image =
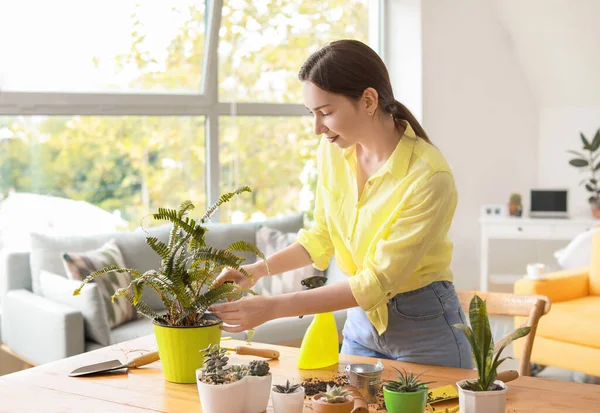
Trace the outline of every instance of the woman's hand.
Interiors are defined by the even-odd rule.
[[[252,280],[249,279],[243,274],[238,270],[230,268],[225,268],[221,273],[216,279],[214,283],[213,288],[226,282],[233,282],[241,287],[245,289],[251,288],[262,276],[259,267],[253,264],[249,264],[241,267],[249,274],[252,276]]]
[[[272,319],[276,318],[273,306],[272,297],[260,296],[249,296],[233,302],[211,305],[208,310],[227,324],[222,326],[222,330],[232,333],[237,333],[251,329]]]

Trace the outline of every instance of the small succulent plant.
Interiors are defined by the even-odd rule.
[[[351,391],[343,389],[341,386],[333,386],[327,385],[326,393],[323,393],[324,398],[327,403],[343,403],[349,401],[348,397],[353,393]]]
[[[283,393],[287,394],[296,392],[296,390],[300,388],[301,385],[299,383],[297,384],[291,385],[289,381],[290,380],[286,380],[286,384],[284,385],[274,385],[272,390],[278,393]]]
[[[249,367],[248,375],[253,376],[265,376],[269,373],[270,367],[267,361],[261,361],[255,360],[250,362],[248,367]]]
[[[235,366],[231,366],[229,370],[227,371],[234,375],[235,379],[240,380],[247,375],[248,375],[249,371],[249,370],[248,366],[244,365],[233,365]]]
[[[427,389],[427,385],[434,382],[423,382],[417,379],[425,372],[419,373],[417,376],[413,375],[412,371],[408,372],[402,368],[402,371],[394,367],[399,374],[397,377],[397,380],[385,380],[384,388],[385,386],[389,391],[406,393],[422,391]]]
[[[229,373],[227,369],[226,369],[229,358],[225,355],[226,349],[220,348],[218,344],[210,345],[201,351],[206,352],[204,356],[204,368],[202,372],[202,378],[213,384],[222,384],[226,382]]]

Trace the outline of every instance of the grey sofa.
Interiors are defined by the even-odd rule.
[[[0,252],[0,302],[2,313],[0,330],[2,341],[16,353],[37,364],[42,364],[95,349],[102,345],[85,339],[83,315],[76,308],[42,297],[39,282],[40,271],[44,270],[66,277],[60,258],[62,252],[80,252],[98,248],[112,238],[116,239],[128,267],[145,271],[159,266],[158,256],[147,246],[145,240],[148,235],[154,236],[164,241],[168,240],[169,226],[162,226],[143,231],[122,232],[83,236],[51,236],[40,234],[32,234],[30,252]],[[263,225],[285,232],[296,232],[304,226],[302,213],[268,220],[260,223],[226,224],[208,224],[207,243],[218,248],[225,248],[234,241],[244,240],[255,244],[255,232]],[[256,328],[252,341],[276,344],[298,344],[314,316],[307,315],[302,318],[294,317],[270,321]],[[150,321],[143,316],[111,330],[110,345],[152,333],[153,329]],[[326,273],[329,283],[343,280],[344,276],[333,260]],[[161,309],[162,304],[151,288],[144,291],[144,300],[155,309]],[[335,313],[338,329],[342,330],[346,313],[344,309]],[[246,339],[246,332],[232,335],[235,339]],[[256,256],[246,254],[247,262],[255,262]]]

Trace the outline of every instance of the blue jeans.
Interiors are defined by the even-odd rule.
[[[397,360],[422,364],[466,368],[473,368],[472,352],[468,341],[462,332],[451,326],[457,323],[467,324],[453,283],[439,280],[419,289],[396,295],[388,304],[388,328],[380,337],[360,306],[348,309],[346,322],[343,331],[344,339],[340,353]]]

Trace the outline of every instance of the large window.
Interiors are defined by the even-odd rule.
[[[63,0],[44,1],[34,0],[1,1],[0,11],[0,89],[6,91],[52,92],[199,92],[206,25],[204,0],[145,1],[133,0],[115,0],[97,1]]]
[[[216,201],[222,193],[247,184],[254,190],[221,209],[215,218],[225,221],[257,219],[310,209],[314,182],[315,151],[319,138],[312,133],[312,121],[302,103],[297,72],[308,55],[333,39],[352,38],[374,44],[372,25],[380,0],[332,0],[325,3],[288,0],[173,0],[156,1],[122,0],[93,1],[61,0],[46,2],[26,0],[0,3],[0,200],[11,191],[49,195],[81,200],[121,216],[133,227],[158,206],[175,207],[188,198],[200,209]]]
[[[267,1],[238,0],[226,2],[222,10],[223,17],[219,35],[219,92],[222,100],[250,102],[278,102],[301,103],[300,84],[297,79],[297,74],[304,60],[313,52],[330,41],[338,39],[351,38],[367,42],[368,38],[368,0],[300,1],[295,0]]]
[[[5,194],[12,190],[85,201],[117,215],[134,226],[140,225],[140,220],[160,206],[170,205],[177,206],[185,199],[191,199],[199,209],[206,206],[205,189],[205,130],[203,117],[141,117],[137,116],[103,117],[95,116],[49,117],[0,117],[0,192]],[[143,226],[151,226],[155,224],[152,219],[146,219]]]

